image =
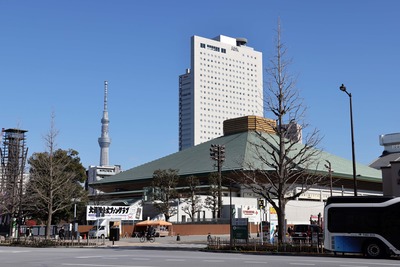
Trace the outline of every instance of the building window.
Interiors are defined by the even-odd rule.
[[[207,49],[208,49],[218,52],[220,51],[220,48],[215,46],[209,45],[207,45]]]

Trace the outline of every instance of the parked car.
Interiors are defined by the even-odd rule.
[[[322,229],[319,225],[305,224],[298,224],[293,226],[293,231],[292,229],[291,235],[293,242],[317,242],[317,237],[321,239],[322,239],[323,235]]]

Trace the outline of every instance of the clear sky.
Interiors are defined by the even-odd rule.
[[[263,53],[264,66],[273,54],[273,44],[278,17],[281,21],[283,40],[293,61],[289,72],[297,76],[297,86],[308,107],[307,121],[320,131],[323,138],[320,148],[325,151],[351,160],[351,144],[349,106],[349,97],[338,89],[343,82],[353,97],[353,106],[356,158],[359,163],[368,164],[381,155],[383,148],[379,144],[379,135],[400,132],[395,114],[400,96],[399,84],[400,44],[400,1],[342,0],[329,1],[311,0],[232,0],[226,1],[204,0],[200,1],[164,0],[135,1],[73,0],[64,1],[38,0],[0,0],[0,127],[9,128],[15,127],[27,130],[28,155],[45,150],[43,136],[49,131],[51,114],[55,113],[55,127],[59,130],[58,147],[64,149],[72,148],[78,151],[85,167],[99,164],[100,150],[97,139],[101,134],[101,120],[103,108],[103,84],[106,79],[109,83],[108,106],[110,121],[110,164],[120,164],[125,170],[178,151],[178,76],[190,67],[190,37],[194,35],[211,38],[221,34],[233,37],[244,37],[248,39],[248,45]]]

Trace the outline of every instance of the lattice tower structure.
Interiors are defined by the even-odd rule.
[[[1,222],[6,225],[11,225],[11,219],[16,218],[21,219],[21,210],[23,190],[24,172],[28,149],[26,146],[26,135],[25,137],[26,130],[16,129],[6,129],[2,131],[2,145],[0,149],[1,163],[1,182],[0,186],[2,202],[0,214],[1,214]]]

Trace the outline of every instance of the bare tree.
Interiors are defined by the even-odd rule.
[[[168,221],[170,217],[174,215],[177,211],[172,205],[174,200],[177,196],[176,187],[179,178],[178,171],[179,170],[169,169],[167,170],[157,170],[153,173],[154,201],[154,207],[160,212],[164,214],[166,221]]]
[[[204,207],[212,211],[213,220],[217,218],[218,208],[218,203],[219,189],[218,185],[219,179],[219,174],[214,172],[215,173],[210,173],[209,177],[208,178],[209,182],[208,183],[210,187],[209,190],[208,195],[205,200],[205,204]]]
[[[81,173],[76,171],[73,165],[74,159],[69,152],[60,149],[56,149],[56,138],[59,132],[55,129],[54,120],[54,114],[52,114],[50,130],[44,138],[45,142],[46,151],[42,153],[35,153],[29,158],[28,162],[30,165],[30,180],[27,185],[26,198],[26,208],[33,212],[40,213],[46,217],[46,238],[49,238],[51,233],[51,226],[54,214],[72,206],[71,199],[83,197],[83,189],[77,181],[82,180]]]
[[[191,221],[194,221],[196,213],[197,213],[201,210],[203,206],[201,202],[201,197],[196,194],[199,190],[200,181],[199,181],[198,177],[192,175],[187,178],[187,179],[186,178],[189,189],[188,196],[182,201],[187,205],[182,208],[182,209],[185,213],[189,215]]]
[[[254,150],[257,160],[261,165],[256,165],[251,162],[245,162],[248,171],[242,173],[242,184],[260,196],[264,198],[275,208],[278,218],[278,239],[281,243],[285,235],[285,208],[288,201],[295,199],[311,187],[321,182],[325,178],[312,170],[316,170],[321,151],[316,149],[321,139],[318,130],[312,130],[302,139],[301,132],[305,130],[308,125],[304,121],[306,108],[295,85],[295,79],[289,74],[288,69],[291,61],[286,59],[286,49],[281,40],[281,34],[280,23],[278,23],[277,36],[275,46],[276,54],[270,61],[270,66],[267,70],[268,77],[267,90],[268,94],[265,99],[266,111],[273,115],[270,125],[276,134],[269,134],[261,132],[256,132],[257,139],[250,144]]]

